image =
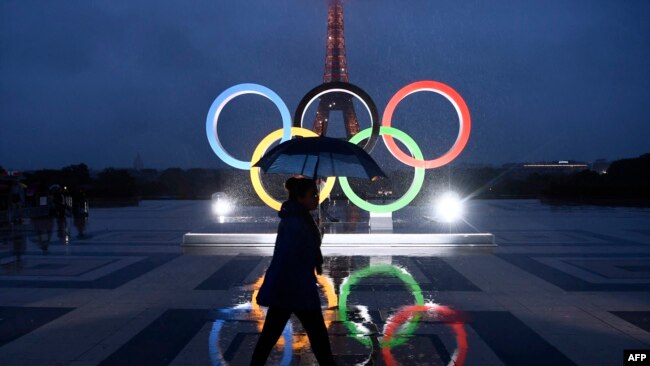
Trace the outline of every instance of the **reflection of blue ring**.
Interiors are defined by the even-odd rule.
[[[291,130],[292,122],[290,113],[284,101],[274,92],[268,88],[258,84],[246,83],[236,85],[229,88],[222,92],[213,102],[209,110],[206,121],[206,133],[211,147],[218,157],[227,164],[233,167],[243,170],[249,170],[251,165],[251,161],[243,161],[235,158],[227,152],[219,140],[217,127],[219,116],[225,105],[231,100],[238,96],[245,94],[256,94],[266,97],[274,103],[280,112],[282,118],[283,134],[281,141],[282,143],[291,139]]]
[[[212,365],[215,366],[223,366],[228,365],[222,355],[218,345],[220,332],[226,321],[220,319],[214,321],[209,337],[209,353]],[[285,340],[282,360],[280,364],[283,366],[287,366],[291,365],[293,354],[292,344],[293,340],[293,329],[290,319],[283,330],[282,336]],[[229,309],[222,309],[223,311],[230,312],[241,310],[251,310],[251,304],[249,303],[243,306],[239,306]]]

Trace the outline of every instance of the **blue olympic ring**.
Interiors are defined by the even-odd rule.
[[[219,94],[212,104],[209,110],[206,121],[206,133],[211,147],[218,157],[227,164],[235,168],[243,170],[249,170],[252,162],[239,160],[235,158],[227,152],[219,140],[217,129],[219,116],[225,105],[231,100],[238,96],[245,94],[256,94],[266,97],[274,103],[280,112],[282,119],[283,133],[281,143],[291,139],[291,135],[292,119],[288,108],[280,96],[270,89],[262,85],[250,83],[246,83],[233,86]]]

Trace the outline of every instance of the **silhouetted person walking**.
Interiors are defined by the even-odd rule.
[[[264,365],[292,313],[298,317],[308,335],[311,347],[320,365],[335,365],[322,313],[315,272],[321,275],[323,259],[320,249],[321,234],[309,211],[317,209],[319,198],[315,181],[311,179],[291,178],[285,182],[285,187],[289,192],[289,200],[283,203],[279,215],[281,219],[276,240],[273,257],[257,297],[257,304],[268,307],[263,329],[252,356],[251,366]]]

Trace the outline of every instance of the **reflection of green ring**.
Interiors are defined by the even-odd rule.
[[[359,283],[363,278],[374,275],[383,274],[391,275],[403,281],[411,291],[415,299],[415,305],[423,305],[424,301],[421,288],[412,276],[404,269],[391,265],[375,265],[364,268],[353,273],[345,279],[340,288],[339,301],[339,316],[343,318],[343,323],[350,332],[355,333],[358,329],[353,322],[348,319],[347,310],[347,300],[351,287]],[[420,315],[415,315],[404,328],[400,331],[400,335],[410,335],[414,333],[420,319]],[[391,347],[400,345],[408,341],[407,337],[393,337],[389,342],[380,342],[380,347]],[[366,337],[353,337],[366,346],[372,346],[372,341]]]
[[[410,187],[402,197],[394,202],[384,205],[373,204],[362,199],[353,191],[349,184],[347,177],[339,177],[339,182],[344,193],[350,201],[360,208],[370,212],[378,212],[383,213],[396,211],[408,205],[417,195],[421,189],[424,181],[425,173],[425,169],[421,167],[416,167],[414,177]],[[379,135],[390,135],[404,143],[416,160],[423,160],[423,155],[416,142],[408,135],[404,132],[395,128],[381,126]],[[348,142],[357,143],[371,135],[371,127],[361,131],[351,138]]]

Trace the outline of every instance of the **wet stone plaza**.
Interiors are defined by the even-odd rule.
[[[548,206],[533,200],[471,201],[464,225],[435,228],[443,232],[474,232],[494,234],[495,247],[371,247],[324,248],[325,262],[323,275],[318,277],[324,314],[336,360],[341,365],[623,365],[623,349],[650,349],[650,209],[579,206]],[[139,207],[92,209],[88,222],[41,222],[34,220],[0,228],[0,365],[247,365],[263,324],[265,309],[257,305],[254,299],[272,255],[271,247],[225,247],[208,250],[189,250],[181,246],[184,234],[218,227],[219,219],[212,215],[209,201],[142,201]],[[298,320],[292,317],[267,364],[296,365],[316,364],[306,336]],[[273,211],[264,207],[241,208],[220,222],[245,231],[272,233],[278,221]],[[415,208],[394,215],[395,233],[426,232],[426,208]],[[363,233],[365,217],[340,204],[331,209],[347,232]]]

